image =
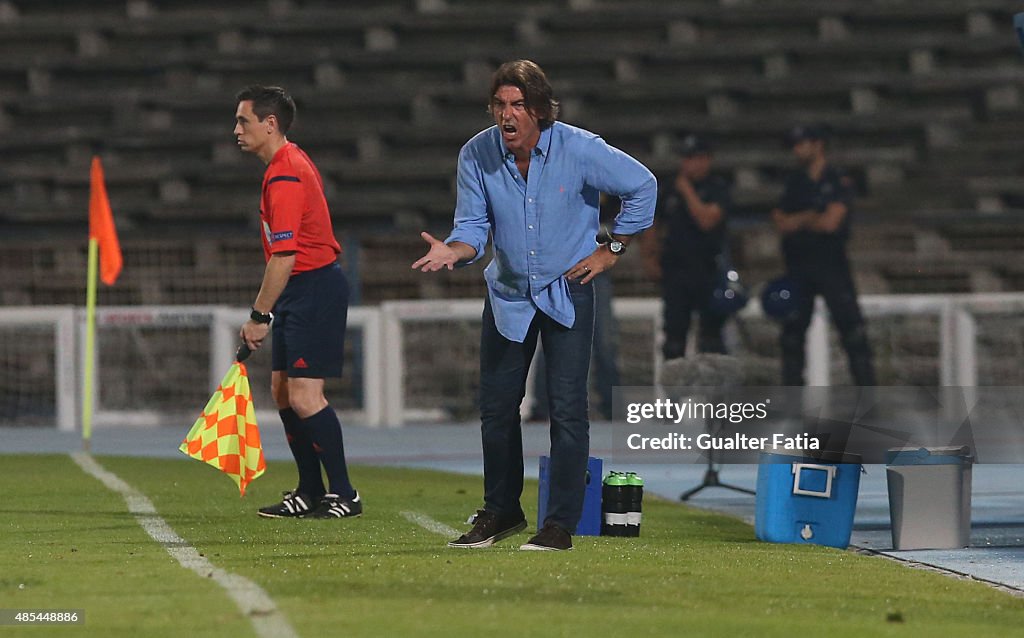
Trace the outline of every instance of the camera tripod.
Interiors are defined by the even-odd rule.
[[[751,495],[755,494],[754,491],[743,487],[721,482],[719,478],[719,470],[715,466],[714,460],[715,454],[715,450],[708,450],[707,463],[705,473],[701,482],[696,486],[682,493],[679,497],[681,501],[686,501],[690,498],[706,488],[713,487],[719,487]],[[722,425],[721,420],[716,418],[706,419],[707,427],[706,429],[709,434],[722,431]]]

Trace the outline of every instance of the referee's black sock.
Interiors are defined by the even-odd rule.
[[[303,424],[307,426],[311,435],[315,449],[318,454],[327,476],[331,493],[336,494],[345,499],[350,499],[355,496],[355,492],[350,482],[346,464],[341,425],[334,410],[329,405],[321,411],[303,420]]]
[[[290,407],[279,411],[286,434],[288,443],[296,463],[299,475],[299,482],[297,490],[315,500],[319,499],[326,493],[321,472],[319,458],[314,448],[312,439],[307,425],[303,424],[302,420]]]

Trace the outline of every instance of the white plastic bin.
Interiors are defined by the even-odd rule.
[[[933,448],[899,448],[887,452],[887,477],[893,548],[897,550],[950,549],[966,547],[970,542],[972,458],[968,447],[937,447]]]

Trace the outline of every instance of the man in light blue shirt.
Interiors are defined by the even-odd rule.
[[[530,60],[520,60],[503,64],[492,77],[489,106],[496,124],[473,137],[460,151],[454,230],[444,242],[422,232],[430,251],[411,266],[427,272],[473,263],[482,257],[491,236],[494,254],[484,273],[488,285],[481,339],[481,379],[480,398],[484,463],[485,503],[471,531],[448,544],[453,547],[484,548],[527,527],[520,503],[524,472],[520,412],[528,370],[539,338],[546,352],[551,424],[550,492],[547,518],[539,532],[520,549],[571,550],[571,540],[582,511],[589,444],[587,389],[594,319],[594,295],[590,280],[615,265],[634,235],[651,226],[657,197],[657,181],[646,167],[590,132],[557,122],[558,104],[543,70]],[[600,192],[619,196],[623,206],[613,225],[611,241],[598,245]]]

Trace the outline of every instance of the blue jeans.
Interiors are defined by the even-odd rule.
[[[613,387],[622,385],[617,361],[619,340],[619,326],[613,311],[613,284],[610,273],[600,273],[591,281],[596,295],[593,354],[594,362],[595,389],[599,396],[600,401],[598,410],[603,418],[611,420],[613,416],[612,404],[613,400]]]
[[[595,300],[595,313],[592,358],[593,386],[596,396],[596,409],[602,418],[610,421],[613,417],[613,388],[622,385],[618,363],[619,326],[613,312],[613,283],[610,275],[602,272],[593,278],[590,285],[594,288]],[[547,406],[549,398],[546,380],[546,365],[543,347],[535,356],[534,401],[532,416],[535,420],[548,420]]]
[[[569,287],[576,313],[574,326],[568,329],[538,311],[523,343],[511,342],[497,331],[489,299],[485,304],[481,337],[481,375],[480,394],[481,428],[484,463],[484,510],[503,516],[515,517],[522,514],[520,500],[523,488],[524,469],[520,406],[525,393],[527,375],[539,338],[547,355],[546,377],[549,391],[550,433],[550,490],[546,520],[574,533],[582,512],[589,447],[588,382],[594,323],[594,292],[591,286],[570,282]]]

